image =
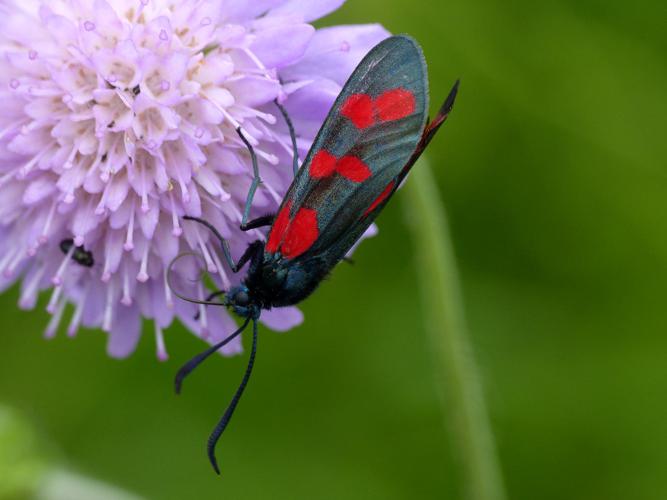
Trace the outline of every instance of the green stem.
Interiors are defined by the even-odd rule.
[[[479,373],[473,357],[466,324],[457,268],[444,206],[439,196],[436,183],[427,160],[421,159],[414,168],[404,190],[409,196],[408,207],[416,250],[417,264],[423,298],[425,323],[430,336],[435,371],[444,411],[448,418],[448,425],[458,448],[457,453],[462,463],[464,474],[464,487],[470,500],[504,500],[505,495],[501,472],[485,402]]]

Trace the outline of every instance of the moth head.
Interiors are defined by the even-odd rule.
[[[234,311],[238,315],[243,317],[257,319],[261,311],[257,304],[255,304],[251,297],[249,290],[244,284],[231,289],[226,295],[225,301],[224,303]]]

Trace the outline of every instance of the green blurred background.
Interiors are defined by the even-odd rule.
[[[465,1],[352,0],[322,24],[380,22],[393,32],[409,32],[422,43],[429,63],[432,101],[442,100],[457,76],[463,83],[454,114],[429,151],[450,216],[474,348],[481,368],[509,499],[667,499],[667,334],[667,309],[664,303],[667,279],[666,164],[667,7],[660,1]],[[163,365],[155,361],[152,335],[145,335],[135,356],[121,362],[106,358],[104,334],[83,331],[74,342],[61,335],[49,343],[40,338],[48,315],[17,311],[17,289],[0,297],[1,325],[0,401],[19,409],[49,443],[34,445],[66,466],[152,499],[404,499],[459,498],[460,467],[442,418],[420,306],[412,246],[403,197],[399,195],[380,218],[381,235],[360,247],[353,266],[342,266],[303,306],[307,319],[303,326],[285,335],[263,331],[253,381],[219,450],[223,479],[213,475],[204,453],[205,439],[240,378],[246,358],[219,359],[202,367],[178,399],[171,390],[176,367],[203,346],[178,326],[167,331],[171,360]]]

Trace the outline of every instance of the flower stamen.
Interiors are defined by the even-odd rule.
[[[52,279],[52,283],[56,286],[61,286],[63,283],[63,276],[67,269],[72,259],[76,247],[72,244],[67,252],[64,257],[56,273]]]
[[[62,319],[63,313],[67,302],[64,298],[58,302],[57,307],[54,303],[54,305],[51,312],[52,316],[48,324],[44,334],[44,338],[51,339],[55,337],[56,333]]]

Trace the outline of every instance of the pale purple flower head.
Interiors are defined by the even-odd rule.
[[[276,210],[292,178],[289,132],[272,101],[282,101],[293,119],[302,159],[340,88],[364,54],[388,34],[380,25],[344,26],[316,30],[308,23],[338,8],[343,0],[4,0],[0,1],[0,101],[3,107],[0,117],[0,290],[21,280],[20,307],[34,308],[40,291],[51,288],[48,311],[53,315],[45,334],[53,337],[70,303],[68,332],[72,337],[81,326],[100,328],[109,333],[108,352],[120,358],[133,352],[140,335],[142,317],[154,320],[158,356],[167,358],[162,332],[177,316],[197,335],[214,342],[235,326],[224,308],[202,308],[196,321],[197,307],[175,299],[166,283],[166,266],[182,251],[199,252],[217,286],[226,289],[240,280],[228,270],[211,235],[195,222],[181,222],[184,214],[207,218],[230,241],[233,255],[239,255],[250,241],[265,236],[256,230],[244,234],[238,228],[252,173],[249,155],[234,129],[240,125],[259,156],[263,184],[254,200],[253,216]],[[296,307],[266,311],[260,320],[275,330],[286,330],[303,320]],[[183,269],[182,290],[201,298],[207,291]],[[76,257],[80,247],[93,254],[93,266],[82,265]],[[239,352],[240,343],[229,345],[227,353]]]

